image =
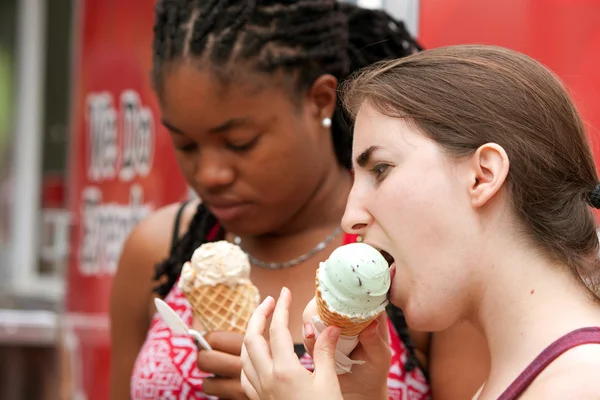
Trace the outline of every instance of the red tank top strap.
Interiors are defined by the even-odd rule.
[[[206,240],[211,241],[217,240],[216,239],[217,237],[219,232],[220,226],[220,224],[216,223],[211,229],[206,238]]]
[[[571,332],[558,339],[541,352],[534,360],[502,394],[497,400],[515,400],[519,398],[539,374],[558,357],[567,351],[578,346],[588,344],[600,344],[600,327],[586,327]]]

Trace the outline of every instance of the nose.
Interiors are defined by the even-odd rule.
[[[232,165],[229,165],[224,157],[215,152],[204,151],[199,154],[196,164],[195,179],[197,183],[207,190],[214,190],[229,186],[235,181],[235,170]]]
[[[373,219],[370,213],[366,209],[364,200],[366,194],[361,192],[355,184],[350,193],[342,220],[342,227],[344,231],[350,234],[355,234],[365,236],[368,229],[371,224]]]

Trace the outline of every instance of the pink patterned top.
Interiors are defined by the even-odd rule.
[[[145,341],[136,360],[131,380],[131,400],[154,399],[191,400],[196,399],[214,399],[202,393],[202,380],[211,375],[199,370],[196,365],[197,349],[190,337],[173,335],[159,315],[155,314]],[[388,378],[389,400],[409,399],[414,400],[428,399],[430,395],[428,384],[422,371],[417,367],[408,372],[404,368],[408,355],[408,350],[399,337],[392,323],[388,320],[392,353],[392,360]],[[176,284],[164,300],[190,325],[192,321],[192,311],[189,303]],[[302,364],[309,369],[314,368],[309,354],[304,354],[300,359]],[[355,242],[355,237],[348,235],[344,242]]]

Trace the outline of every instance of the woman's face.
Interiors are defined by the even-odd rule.
[[[353,147],[355,179],[343,221],[345,231],[363,234],[366,243],[389,253],[395,260],[395,271],[390,296],[393,303],[403,308],[409,324],[414,328],[428,331],[444,329],[463,317],[474,278],[472,267],[479,256],[476,242],[478,225],[470,203],[466,170],[469,165],[451,161],[434,141],[428,138],[403,120],[386,117],[365,103],[357,114]]]
[[[336,164],[330,130],[322,127],[321,120],[332,115],[335,102],[335,79],[303,97],[301,106],[292,101],[289,92],[264,79],[260,83],[238,83],[238,79],[227,86],[210,72],[184,62],[170,69],[164,78],[161,94],[161,107],[163,123],[169,131],[175,148],[177,161],[186,180],[221,223],[226,230],[241,234],[264,234],[280,228],[298,213],[314,194]]]

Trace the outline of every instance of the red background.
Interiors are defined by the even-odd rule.
[[[517,50],[531,56],[544,64],[557,74],[566,84],[584,119],[587,123],[596,161],[600,160],[600,141],[597,136],[600,120],[600,0],[420,0],[421,7],[419,39],[426,48],[463,43],[494,44]]]
[[[76,44],[74,66],[72,124],[70,161],[69,206],[74,218],[71,234],[71,252],[67,279],[66,318],[79,342],[80,352],[73,355],[82,364],[81,381],[73,383],[85,392],[88,400],[106,400],[108,396],[109,365],[110,357],[108,338],[108,315],[109,299],[112,276],[107,274],[95,276],[83,276],[78,269],[81,248],[82,232],[81,190],[90,184],[102,190],[102,203],[128,204],[130,187],[138,183],[143,189],[143,201],[151,203],[154,208],[178,201],[186,196],[186,186],[176,165],[174,155],[168,134],[161,125],[157,101],[151,87],[150,74],[152,51],[152,35],[154,0],[107,1],[103,0],[80,1],[80,18],[75,34]],[[126,183],[116,179],[99,182],[89,182],[87,174],[89,140],[86,131],[86,98],[89,93],[109,91],[118,109],[120,93],[128,89],[135,90],[140,96],[142,105],[150,107],[153,113],[156,136],[152,171],[146,176]]]
[[[102,189],[103,203],[114,202],[124,204],[129,203],[129,190],[133,183],[143,186],[144,202],[149,202],[158,207],[181,199],[186,194],[186,187],[175,163],[174,154],[167,132],[161,125],[157,101],[151,87],[150,76],[152,49],[153,1],[144,0],[114,1],[86,1],[83,10],[79,52],[75,66],[78,75],[74,87],[74,103],[72,127],[71,172],[69,187],[70,207],[74,214],[75,220],[71,245],[72,252],[68,280],[70,286],[67,301],[69,310],[90,313],[102,313],[107,310],[106,295],[110,285],[110,277],[90,278],[79,276],[76,266],[79,259],[80,242],[82,230],[80,216],[81,189],[90,184]],[[133,89],[140,95],[142,104],[151,108],[154,116],[156,131],[155,149],[152,170],[148,176],[125,182],[116,179],[99,182],[89,182],[87,175],[87,150],[89,143],[86,131],[86,96],[91,93],[106,91],[111,92],[118,107],[120,93],[127,89]]]

